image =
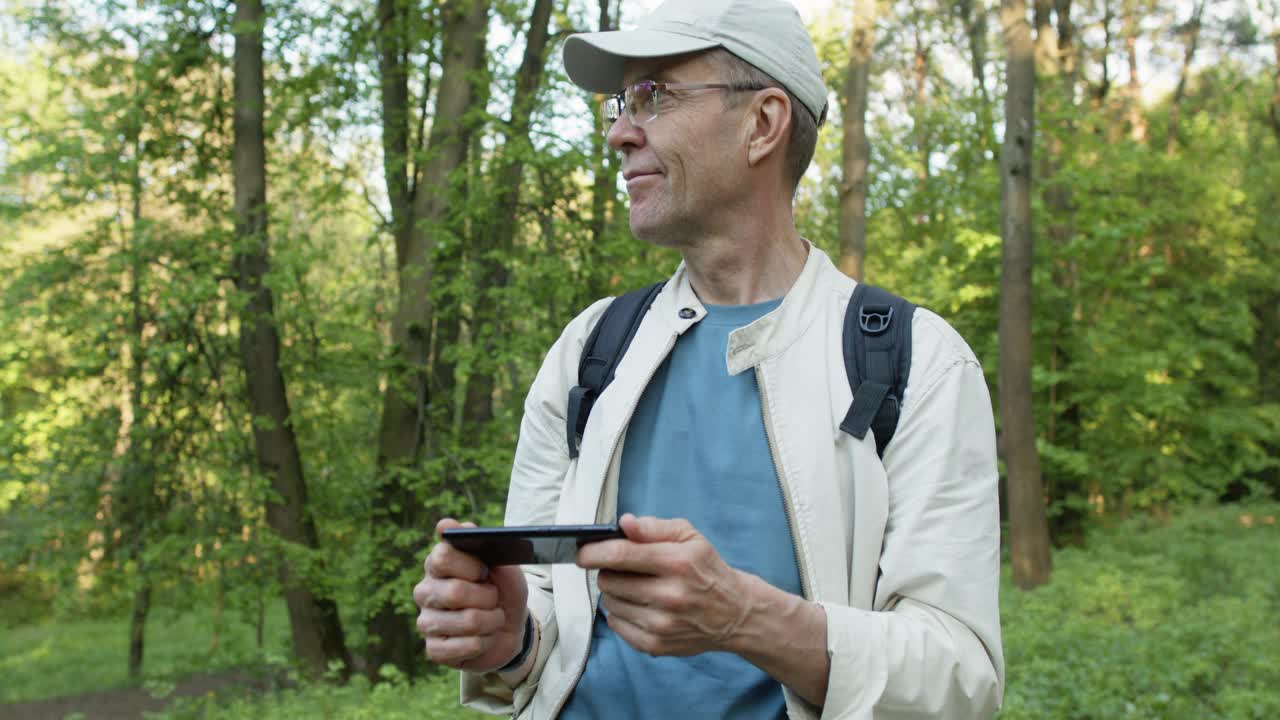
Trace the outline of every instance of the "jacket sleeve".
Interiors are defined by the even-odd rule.
[[[504,522],[508,526],[554,524],[562,485],[571,463],[568,453],[566,431],[566,409],[568,394],[576,379],[579,359],[586,337],[612,299],[605,299],[595,303],[571,322],[550,349],[526,397],[510,482]],[[494,673],[461,673],[460,700],[463,705],[482,712],[510,715],[527,703],[536,691],[541,674],[558,636],[549,565],[523,566],[529,589],[528,605],[539,636],[537,654],[531,672],[521,684],[511,689]]]
[[[980,365],[958,334],[931,312],[913,323],[913,353],[925,352],[913,365],[899,426],[884,458],[889,504],[873,611],[826,603],[831,671],[822,718],[990,718],[999,707],[1003,693],[1004,669],[999,620],[1000,540],[994,424],[990,398]]]

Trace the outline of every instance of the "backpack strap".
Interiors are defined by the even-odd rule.
[[[911,326],[915,305],[880,288],[859,283],[853,292],[846,312],[843,335],[843,355],[853,397],[849,410],[840,426],[841,430],[858,439],[863,439],[868,429],[873,430],[878,454],[881,458],[896,429],[904,391],[907,384],[911,358]]]
[[[616,298],[608,307],[586,340],[580,359],[578,371],[578,385],[570,390],[566,415],[566,431],[569,458],[578,458],[578,449],[590,412],[596,400],[613,379],[616,368],[629,346],[645,314],[664,285],[665,281],[647,287],[634,290]]]

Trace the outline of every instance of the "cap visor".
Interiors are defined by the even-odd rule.
[[[572,35],[566,40],[563,55],[566,72],[575,84],[589,91],[600,93],[614,93],[622,88],[625,60],[673,56],[718,47],[719,43],[689,36],[662,31],[638,29],[627,31],[613,31]]]

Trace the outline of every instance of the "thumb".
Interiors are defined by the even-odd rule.
[[[665,519],[650,516],[638,517],[628,513],[623,515],[619,522],[628,540],[640,543],[673,542],[679,542],[687,540],[697,535],[696,531],[686,518]]]
[[[465,527],[477,527],[473,522],[462,522],[450,517],[439,519],[435,527],[435,532],[437,539],[444,530]]]
[[[520,566],[510,565],[489,566],[488,582],[495,586],[498,591],[499,599],[499,605],[505,609],[516,609],[525,607],[528,599],[528,582]]]
[[[527,587],[527,581],[519,565],[496,565],[489,567],[489,573],[488,580],[499,589],[500,593],[505,594],[509,592],[519,592]]]

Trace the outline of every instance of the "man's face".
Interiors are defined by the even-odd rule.
[[[715,228],[718,219],[744,191],[741,173],[746,170],[744,150],[739,142],[742,111],[725,110],[723,90],[672,91],[659,98],[658,116],[637,127],[625,113],[609,130],[608,143],[623,155],[623,174],[631,201],[629,225],[637,238],[662,245],[678,247]],[[629,62],[623,77],[627,86],[642,80],[675,83],[723,83],[716,64],[702,55]]]

